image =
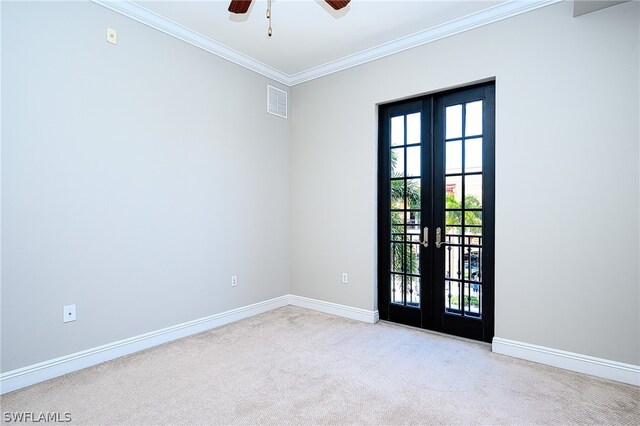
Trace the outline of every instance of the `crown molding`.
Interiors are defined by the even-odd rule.
[[[289,76],[290,85],[294,85],[318,78],[410,49],[428,43],[502,20],[562,1],[563,0],[512,0],[495,6],[440,25],[395,40],[336,60]]]
[[[93,2],[179,39],[262,75],[290,87],[299,84],[375,60],[425,44],[521,14],[556,3],[563,0],[512,0],[443,24],[395,40],[324,64],[301,72],[289,75],[175,22],[168,19],[130,1],[92,0]]]

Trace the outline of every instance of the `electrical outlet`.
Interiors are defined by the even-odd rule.
[[[237,275],[233,275],[231,278],[231,286],[234,287],[238,285],[238,279]]]
[[[107,28],[107,42],[108,42],[115,45],[116,43],[117,45],[117,33],[115,29]]]
[[[347,284],[348,282],[348,274],[345,272],[341,274],[341,280],[342,284]]]
[[[67,305],[63,307],[63,323],[72,322],[72,321],[76,321],[76,304],[71,304],[73,305]]]

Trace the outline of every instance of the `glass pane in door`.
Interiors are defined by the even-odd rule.
[[[391,208],[391,233],[389,241],[391,251],[390,262],[391,260],[390,279],[391,303],[411,307],[419,308],[421,303],[420,253],[422,234],[421,229],[421,189],[422,185],[421,172],[421,112],[408,114],[391,117],[390,143],[391,174],[390,178]]]
[[[445,263],[443,284],[445,288],[445,313],[463,317],[482,318],[482,261],[483,163],[482,159],[483,101],[474,101],[447,106],[445,110],[445,201]]]

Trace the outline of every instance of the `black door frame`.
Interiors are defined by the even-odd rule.
[[[378,149],[378,308],[381,319],[490,342],[494,335],[495,229],[495,82],[484,83],[418,97],[379,106]],[[446,313],[444,307],[444,249],[436,249],[433,244],[435,227],[445,229],[444,206],[440,208],[434,204],[436,200],[444,200],[444,112],[447,105],[471,102],[478,99],[483,99],[483,137],[488,143],[483,143],[483,188],[482,192],[483,220],[482,275],[483,291],[482,304],[482,320],[468,319]],[[430,184],[421,186],[421,237],[423,227],[429,224],[429,246],[421,249],[420,268],[427,280],[421,280],[421,307],[417,309],[391,304],[390,277],[391,268],[389,243],[382,244],[383,236],[387,240],[391,232],[390,215],[391,193],[389,184],[391,167],[390,144],[390,117],[421,111],[421,176]]]

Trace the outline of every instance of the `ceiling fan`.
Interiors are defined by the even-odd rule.
[[[251,4],[252,0],[231,0],[228,10],[232,13],[239,14],[243,14],[247,12]],[[325,0],[334,10],[339,10],[347,6],[350,0]]]
[[[231,0],[228,11],[235,14],[243,14],[247,12],[251,4],[252,0]],[[339,10],[347,6],[350,2],[350,0],[325,0],[325,2],[335,10]],[[270,38],[272,36],[271,17],[271,1],[273,0],[268,0],[268,4],[266,12],[266,16],[269,21],[269,25],[267,33]]]

